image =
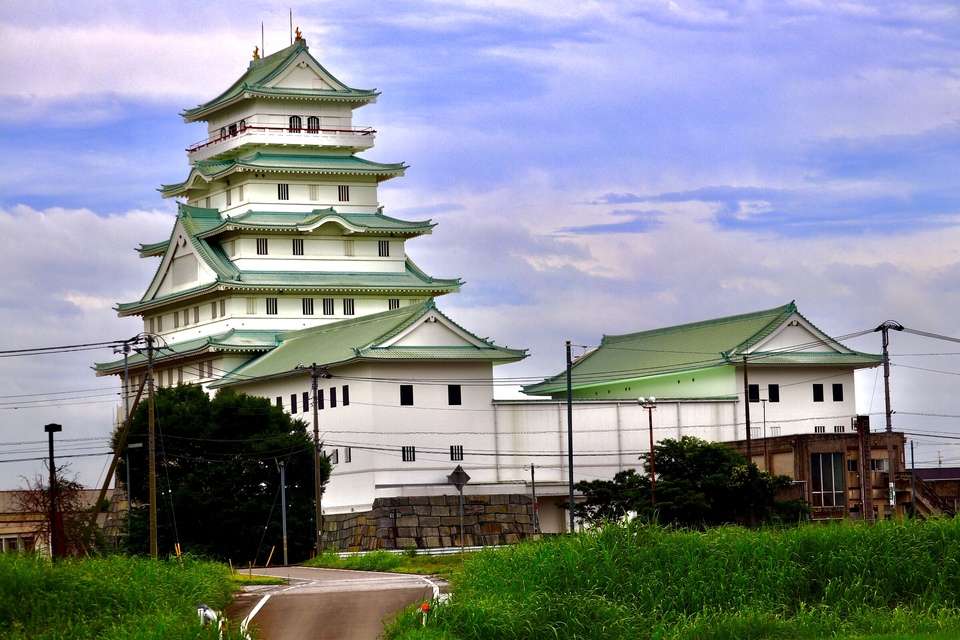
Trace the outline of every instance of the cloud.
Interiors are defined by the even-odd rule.
[[[0,210],[0,251],[6,257],[0,268],[4,286],[0,291],[0,349],[9,350],[122,341],[143,330],[137,319],[119,319],[112,307],[118,302],[140,299],[157,265],[154,260],[141,260],[132,248],[141,241],[157,240],[168,236],[173,216],[161,211],[131,211],[122,215],[100,216],[89,210],[54,208],[40,211],[23,206]],[[42,425],[53,421],[64,425],[63,439],[110,437],[119,396],[115,379],[97,379],[90,368],[95,361],[111,361],[115,356],[107,349],[0,359],[0,445],[13,441],[31,441],[43,438]],[[15,488],[19,475],[30,476],[41,465],[36,462],[0,464],[0,488]],[[93,485],[102,471],[103,458],[76,458],[72,469],[81,474],[81,481]],[[10,448],[2,445],[3,460],[10,458]],[[80,395],[83,400],[68,399]],[[82,390],[98,390],[78,394]]]

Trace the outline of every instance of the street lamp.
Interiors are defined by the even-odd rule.
[[[650,476],[651,502],[655,502],[655,468],[654,445],[654,440],[652,416],[652,412],[656,407],[656,398],[651,396],[648,400],[642,397],[638,398],[638,403],[642,408],[647,410],[648,415],[649,427],[650,453]]]
[[[48,433],[49,439],[49,459],[50,483],[49,487],[50,497],[50,541],[51,557],[53,561],[62,556],[61,547],[63,546],[62,531],[58,531],[57,519],[56,474],[56,469],[54,455],[54,433],[62,431],[62,425],[52,423],[45,425],[44,430]]]

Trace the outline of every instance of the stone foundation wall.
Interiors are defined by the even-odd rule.
[[[345,551],[362,551],[382,549],[430,548],[460,546],[460,532],[459,497],[457,495],[378,498],[369,512],[329,515],[324,517],[324,548]],[[507,544],[533,535],[532,498],[525,494],[464,496],[463,546]]]

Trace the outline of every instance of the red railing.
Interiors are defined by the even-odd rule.
[[[374,129],[367,127],[362,128],[354,127],[347,129],[338,128],[284,127],[270,127],[246,125],[232,131],[228,130],[215,136],[194,144],[185,150],[190,153],[225,140],[239,136],[249,131],[292,133],[293,134],[320,134],[324,133],[347,134],[358,136],[368,136],[377,133]]]

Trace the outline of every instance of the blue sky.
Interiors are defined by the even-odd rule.
[[[439,222],[433,235],[408,243],[412,258],[432,275],[466,279],[463,292],[439,302],[459,322],[510,347],[530,347],[532,357],[499,373],[511,377],[546,376],[562,368],[564,339],[595,346],[602,336],[774,307],[795,299],[804,315],[836,336],[874,327],[890,317],[916,329],[960,337],[960,14],[953,2],[475,2],[372,2],[292,4],[293,13],[316,58],[348,85],[382,90],[379,102],[356,112],[355,123],[378,129],[377,145],[365,158],[410,164],[406,177],[384,183],[380,198],[390,215]],[[288,3],[39,2],[0,6],[0,246],[6,259],[0,267],[0,350],[119,339],[139,331],[136,321],[116,319],[112,305],[140,297],[156,263],[137,259],[132,247],[166,237],[174,208],[155,189],[186,177],[186,145],[205,137],[201,124],[185,125],[177,113],[217,95],[244,71],[264,23],[267,53],[288,44]],[[109,388],[88,367],[111,355],[96,352],[0,360],[0,454],[37,448],[3,443],[41,441],[45,422],[63,422],[66,438],[104,437],[112,418],[113,399],[28,409],[32,394]],[[895,427],[916,432],[918,459],[960,465],[960,450],[939,434],[960,434],[958,418],[927,418],[917,413],[960,415],[956,381],[960,366],[953,345],[898,334],[893,338]],[[0,488],[11,488],[41,465],[0,462]],[[861,378],[862,411],[883,412],[874,371]],[[76,458],[73,467],[91,484],[102,470],[101,459]],[[849,346],[879,352],[879,337],[871,334]]]

